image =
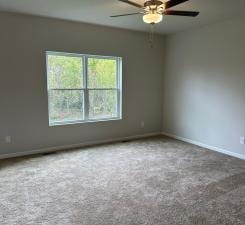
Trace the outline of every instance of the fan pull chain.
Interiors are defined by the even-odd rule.
[[[150,28],[149,39],[149,43],[151,48],[155,47],[154,46],[154,24],[150,24]]]

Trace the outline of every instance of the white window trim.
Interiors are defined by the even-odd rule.
[[[110,121],[121,120],[122,118],[122,57],[108,56],[93,55],[87,54],[67,53],[63,52],[50,51],[46,51],[46,68],[47,84],[48,104],[48,108],[49,126],[52,127],[52,126],[67,125],[86,123],[102,122],[106,121]],[[84,92],[84,105],[83,103],[84,111],[83,109],[84,115],[84,120],[80,120],[60,121],[52,122],[50,119],[50,103],[49,98],[48,79],[48,57],[49,55],[53,55],[71,57],[79,57],[83,59],[83,88],[79,88],[76,90],[83,90]],[[88,88],[87,85],[88,72],[87,69],[88,62],[88,58],[107,59],[111,59],[116,60],[117,64],[117,87],[115,88]],[[88,92],[90,90],[117,90],[117,116],[115,117],[104,118],[94,119],[89,119],[89,110],[88,112],[89,107]],[[72,89],[70,89],[71,90],[75,90],[76,88]],[[63,89],[65,90],[69,90],[69,89]],[[51,89],[54,90],[56,89]]]

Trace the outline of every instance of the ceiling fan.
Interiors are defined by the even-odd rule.
[[[164,1],[156,0],[149,0],[144,3],[144,5],[141,5],[137,3],[127,0],[120,0],[118,1],[123,2],[141,9],[142,11],[140,12],[124,14],[111,16],[112,17],[120,17],[125,16],[136,15],[140,14],[143,15],[143,20],[145,23],[152,24],[160,23],[163,19],[163,15],[185,16],[192,17],[196,17],[199,13],[200,12],[191,11],[187,11],[167,10],[182,3],[187,1],[189,0],[170,0],[166,2],[163,0]]]

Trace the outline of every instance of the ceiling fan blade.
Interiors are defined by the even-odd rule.
[[[175,6],[187,1],[189,0],[169,0],[169,1],[165,3],[165,9],[168,9]]]
[[[137,3],[131,1],[125,0],[118,0],[121,2],[125,2],[123,3],[130,4],[131,5],[139,8],[143,8],[143,6]]]
[[[166,12],[165,10],[163,14],[165,15],[169,15],[182,16],[196,17],[199,13],[200,12],[188,11],[181,11],[171,10],[167,10]]]
[[[109,17],[113,17],[111,18],[119,17],[128,16],[133,15],[144,14],[139,12],[137,13],[131,13],[127,14],[115,15]]]

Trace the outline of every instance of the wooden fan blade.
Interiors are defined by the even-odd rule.
[[[117,17],[120,17],[133,15],[143,14],[139,12],[137,13],[133,13],[125,14],[117,15],[109,16],[113,18]]]
[[[196,17],[199,13],[200,12],[188,11],[181,11],[171,10],[167,10],[166,12],[165,10],[163,14],[165,15],[169,15],[182,16]]]
[[[123,3],[130,4],[131,5],[139,8],[143,8],[143,6],[137,3],[131,1],[125,0],[118,0],[121,2],[125,2]]]
[[[169,1],[165,3],[165,9],[168,9],[175,6],[187,1],[189,0],[169,0]]]

